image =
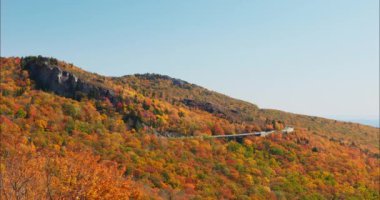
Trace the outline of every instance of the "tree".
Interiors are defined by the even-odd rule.
[[[44,153],[45,157],[34,152],[28,151],[29,152],[15,151],[5,158],[5,165],[2,176],[3,182],[1,189],[1,195],[7,199],[40,199],[44,197],[47,199],[117,199],[142,198],[141,190],[137,190],[131,181],[122,177],[122,173],[123,169],[119,169],[115,163],[110,161],[106,162],[101,160],[97,157],[85,152],[75,153],[71,152],[67,152],[66,156],[60,156],[55,153]]]
[[[16,117],[19,118],[25,118],[27,114],[26,113],[23,109],[20,108],[16,113]]]
[[[222,127],[219,122],[216,122],[213,127],[212,129],[213,133],[213,135],[224,135],[225,132],[224,131]]]

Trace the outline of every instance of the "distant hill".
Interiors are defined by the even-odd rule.
[[[358,123],[365,125],[367,125],[379,128],[380,126],[380,119],[350,119],[346,118],[348,119],[342,119],[342,121],[344,121]]]
[[[87,72],[71,64],[56,59],[40,57],[1,58],[1,98],[0,102],[1,142],[2,193],[11,199],[17,197],[37,200],[41,193],[54,199],[64,198],[142,199],[240,199],[345,199],[349,197],[360,199],[379,199],[379,128],[353,123],[291,113],[270,109],[262,109],[251,103],[236,99],[181,80],[158,74],[139,74],[120,77],[109,77]],[[241,142],[212,138],[194,139],[187,136],[234,134],[270,130],[277,132],[266,137],[246,137]],[[287,134],[278,132],[287,126],[295,127],[295,132]],[[165,136],[174,135],[185,136],[180,139]],[[18,185],[20,180],[26,183]]]

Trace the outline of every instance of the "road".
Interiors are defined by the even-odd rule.
[[[265,137],[270,134],[274,133],[277,131],[271,130],[273,131],[264,131],[258,132],[244,133],[238,134],[224,135],[220,135],[202,136],[186,136],[172,137],[175,138],[179,139],[198,138],[224,138],[228,139],[241,138],[239,139],[249,136],[256,136]],[[286,133],[290,133],[294,131],[294,128],[292,127],[286,127],[282,130],[277,132]]]

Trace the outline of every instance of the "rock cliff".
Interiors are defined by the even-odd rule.
[[[79,100],[84,97],[97,99],[108,98],[113,104],[117,104],[117,98],[114,92],[110,89],[93,84],[86,80],[83,80],[77,77],[74,73],[66,71],[59,67],[55,59],[40,57],[29,57],[22,60],[23,69],[28,71],[31,79],[35,82],[37,88],[47,91],[51,91],[57,94],[62,96]]]

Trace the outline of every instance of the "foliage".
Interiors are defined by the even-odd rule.
[[[120,95],[122,102],[114,105],[105,99],[84,98],[78,101],[36,89],[33,82],[21,67],[22,60],[18,58],[1,58],[1,69],[0,127],[1,133],[1,194],[10,199],[39,199],[43,198],[60,199],[146,199],[150,198],[163,199],[354,199],[379,199],[379,157],[375,157],[378,150],[370,140],[378,139],[378,129],[370,127],[259,109],[247,103],[242,103],[178,80],[174,81],[165,77],[146,78],[137,76],[133,77],[115,78],[103,77],[85,72],[71,65],[57,60],[53,62],[87,80],[95,82],[112,89]],[[187,135],[231,134],[254,130],[279,129],[290,123],[297,126],[296,132],[288,134],[273,134],[264,138],[252,137],[244,139],[241,143],[208,138],[202,139],[160,137],[154,132],[175,132]],[[186,106],[177,99],[187,94],[187,98],[203,98],[202,101],[210,100],[215,105],[225,105],[225,108],[238,110],[244,113],[235,115],[231,118]],[[245,113],[254,118],[245,119]],[[240,121],[232,119],[241,116]],[[359,134],[366,134],[367,140]]]

